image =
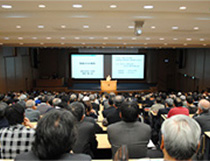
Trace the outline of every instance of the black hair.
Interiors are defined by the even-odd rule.
[[[5,111],[7,107],[8,106],[6,106],[2,104],[0,104],[0,119],[4,118],[5,116]]]
[[[121,95],[117,95],[116,97],[115,95],[114,102],[115,106],[119,108],[121,106],[125,99],[125,97]]]
[[[139,108],[137,102],[136,102],[132,100],[127,100],[129,101],[125,101],[121,106],[120,109],[122,116],[122,120],[124,120],[126,122],[132,122],[136,121],[139,113]]]
[[[75,119],[71,112],[64,110],[53,110],[48,113],[41,119],[39,121],[36,130],[34,143],[32,145],[32,150],[35,155],[41,160],[53,160],[57,159],[62,155],[71,151],[73,146],[76,141],[77,132],[76,130],[75,123]]]
[[[183,104],[181,98],[176,98],[174,101],[175,107],[179,107],[184,105]]]
[[[161,97],[156,97],[156,101],[157,103],[161,103],[162,100]]]
[[[5,115],[9,123],[9,125],[14,125],[23,123],[24,119],[24,114],[25,112],[24,107],[17,103],[18,104],[15,104],[6,108],[5,113]]]
[[[83,118],[82,117],[85,113],[85,108],[83,104],[79,102],[74,102],[70,104],[70,109],[69,107],[70,110],[77,120],[78,121],[79,121]]]
[[[114,101],[112,97],[111,96],[108,100],[109,105],[113,105],[114,103]]]
[[[193,102],[193,97],[191,96],[187,96],[187,98],[186,99],[189,104],[192,104]]]

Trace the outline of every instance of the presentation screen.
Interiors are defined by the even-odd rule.
[[[112,55],[112,78],[115,79],[144,79],[144,75],[145,59],[145,55]]]
[[[81,54],[72,54],[71,57],[71,74],[73,79],[103,79],[104,77],[104,55],[99,55],[89,54],[85,55]]]

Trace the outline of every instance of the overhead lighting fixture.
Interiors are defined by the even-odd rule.
[[[43,4],[41,4],[37,6],[40,8],[45,8],[47,6]]]
[[[87,25],[83,25],[83,28],[89,28],[89,26]]]
[[[89,37],[89,39],[93,40],[95,38],[93,37]]]
[[[66,43],[62,42],[61,41],[61,45],[64,45]]]
[[[18,37],[18,40],[23,40],[23,37]]]
[[[106,28],[111,28],[111,26],[109,25],[107,25]]]
[[[122,37],[119,37],[116,39],[121,40],[122,40]]]
[[[105,40],[106,40],[109,38],[107,37],[102,38]]]
[[[123,45],[127,45],[127,43],[123,43]]]
[[[192,29],[196,30],[199,30],[199,27],[195,27]]]
[[[147,43],[144,43],[144,45],[147,45]]]
[[[32,39],[36,40],[38,38],[36,37],[32,37]]]
[[[111,6],[110,4],[110,8],[117,8],[117,5],[112,4]]]
[[[80,4],[73,4],[72,7],[75,8],[81,8],[84,7]]]
[[[61,25],[61,28],[66,28],[66,25]]]
[[[144,22],[142,21],[135,21],[135,27],[134,32],[136,36],[138,36],[142,34],[142,29]]]
[[[178,30],[179,27],[178,26],[174,26],[173,25],[172,30]]]
[[[11,9],[12,7],[12,5],[8,5],[5,4],[0,6],[3,8],[6,9]]]
[[[63,40],[67,38],[64,37],[59,38]]]
[[[128,26],[129,29],[134,29],[134,26]]]
[[[191,38],[186,38],[187,41],[191,41],[193,39]]]
[[[7,37],[4,37],[5,40],[9,40],[11,38]]]
[[[182,45],[186,46],[189,44],[185,43]]]
[[[208,44],[203,44],[203,46],[206,46]]]
[[[22,27],[19,25],[17,25],[16,28],[19,29]]]
[[[185,6],[180,6],[179,9],[182,10],[186,10],[188,8]]]
[[[137,38],[136,37],[132,37],[132,40],[136,40]]]
[[[44,45],[44,43],[42,42],[39,44]]]
[[[163,38],[159,38],[159,40],[164,41],[162,40],[166,40]]]
[[[165,43],[164,43],[165,46],[169,44]]]
[[[80,43],[83,45],[85,45],[85,43]]]
[[[146,5],[145,4],[144,9],[153,9],[155,7],[152,5]]]
[[[175,39],[175,41],[179,39],[177,38],[173,38],[174,41]]]
[[[46,37],[47,40],[53,39],[50,37]]]
[[[18,44],[23,45],[25,43],[20,43]]]
[[[38,25],[39,30],[40,29],[43,29],[44,27],[44,25]]]
[[[204,38],[200,38],[200,41],[204,41],[205,39]]]
[[[79,37],[75,37],[76,40],[79,40],[81,38]]]
[[[155,26],[151,26],[151,29],[155,29],[156,27]]]
[[[151,40],[151,38],[149,37],[144,38],[147,40]]]

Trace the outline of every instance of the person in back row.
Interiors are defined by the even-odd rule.
[[[162,149],[164,156],[164,160],[167,161],[180,160],[178,161],[185,160],[192,160],[193,155],[197,152],[200,146],[200,140],[201,130],[199,124],[194,120],[188,116],[184,115],[176,115],[164,121],[161,128],[162,138],[161,144],[160,148]]]
[[[37,125],[35,136],[35,140],[32,146],[32,151],[18,155],[15,160],[17,161],[22,160],[61,160],[85,160],[90,161],[91,157],[87,155],[81,154],[74,154],[70,153],[74,144],[76,140],[77,135],[74,116],[69,111],[63,110],[52,110],[47,113],[39,122],[38,127]]]
[[[31,122],[37,122],[39,120],[40,116],[40,113],[37,109],[36,111],[35,101],[31,99],[30,99],[26,102],[26,106],[25,115]]]
[[[109,125],[107,130],[108,136],[109,141],[112,146],[112,152],[113,156],[118,148],[122,145],[127,145],[128,148],[129,158],[135,158],[146,157],[147,153],[147,145],[150,139],[151,135],[151,130],[150,126],[147,125],[138,121],[139,112],[139,108],[137,103],[133,101],[128,99],[122,104],[120,108],[121,110],[120,115],[122,119],[122,121]]]

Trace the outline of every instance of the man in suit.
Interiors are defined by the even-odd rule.
[[[107,115],[107,119],[108,125],[112,124],[116,122],[121,121],[121,119],[119,115],[120,111],[120,107],[124,101],[125,100],[124,96],[120,95],[118,95],[114,97],[114,105],[115,109],[110,113]]]
[[[104,118],[106,118],[108,114],[113,112],[114,110],[115,112],[114,102],[114,98],[111,97],[108,99],[109,107],[103,110],[102,113]]]
[[[199,124],[202,130],[202,132],[209,131],[210,131],[210,111],[209,113],[210,106],[210,102],[208,100],[204,99],[200,100],[198,105],[198,109],[195,115],[194,116],[195,119]]]
[[[81,153],[88,154],[92,157],[93,157],[97,147],[97,142],[95,134],[95,125],[89,121],[84,121],[85,115],[85,108],[83,104],[78,102],[74,102],[70,104],[70,110],[73,114],[77,120],[78,134],[77,140],[74,146],[73,147],[73,152],[76,153]]]
[[[184,115],[176,115],[164,121],[162,125],[161,130],[162,135],[161,144],[160,148],[162,149],[164,156],[164,160],[171,161],[180,160],[178,161],[183,160],[187,161],[188,160],[192,160],[193,155],[198,151],[200,144],[200,140],[201,130],[199,125],[196,121],[189,117]]]
[[[51,109],[52,109],[52,108],[49,103],[50,99],[51,98],[46,95],[42,97],[41,100],[41,104],[37,107],[37,111],[38,109],[40,111],[40,115],[43,115],[44,114]]]
[[[39,120],[40,116],[40,113],[37,109],[36,111],[35,101],[31,99],[30,99],[26,102],[26,106],[25,115],[31,122],[37,122]]]
[[[122,145],[127,145],[129,154],[129,158],[135,158],[146,157],[147,153],[147,145],[150,139],[151,135],[151,130],[150,126],[147,125],[138,121],[137,121],[139,114],[139,108],[137,103],[131,100],[126,100],[121,106],[121,110],[120,115],[122,119],[123,120],[108,126],[107,133],[108,131],[108,137],[109,141],[112,146],[112,154],[114,155],[117,149],[118,148]]]

